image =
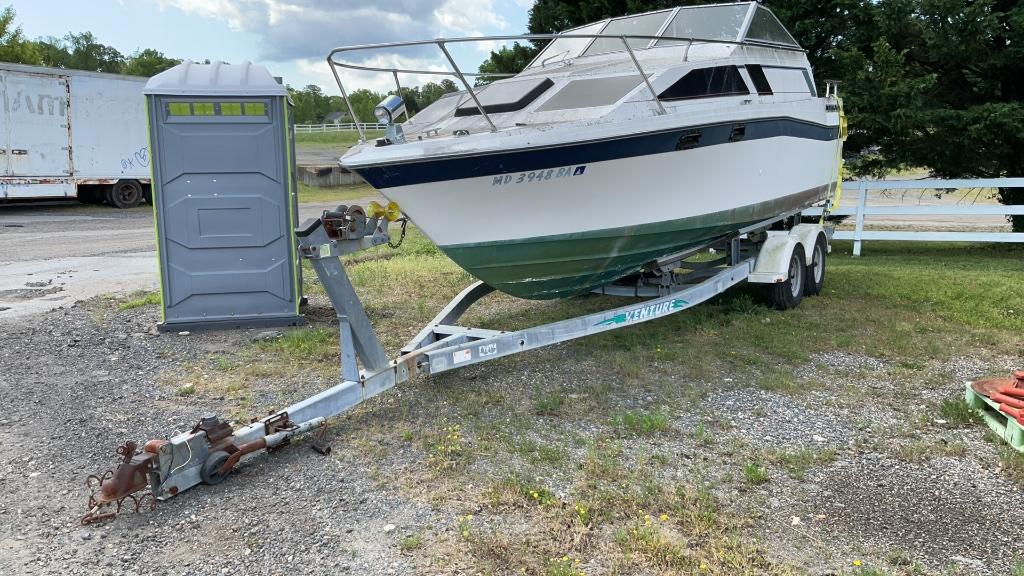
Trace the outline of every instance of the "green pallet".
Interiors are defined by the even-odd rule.
[[[968,405],[978,413],[993,431],[1013,448],[1018,451],[1024,453],[1024,428],[1014,418],[998,410],[999,404],[973,390],[970,381],[966,385],[965,399]]]

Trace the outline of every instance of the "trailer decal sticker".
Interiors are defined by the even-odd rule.
[[[673,299],[673,300],[641,307],[614,315],[610,318],[606,319],[595,324],[595,326],[608,326],[638,321],[666,314],[683,308],[688,305],[687,301],[680,299]]]
[[[472,359],[472,350],[468,349],[453,352],[453,364],[459,364],[468,361]]]

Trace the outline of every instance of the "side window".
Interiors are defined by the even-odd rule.
[[[265,121],[269,114],[268,102],[262,101],[249,101],[245,102],[233,101],[220,101],[204,100],[202,101],[174,101],[166,103],[166,113],[168,117],[176,117],[189,118],[217,116],[222,117],[231,117],[225,121],[238,122],[242,121],[249,122],[257,121],[254,117],[262,117]]]
[[[746,65],[746,69],[754,85],[755,89],[759,95],[772,95],[773,92],[761,65],[751,64]]]
[[[733,66],[716,67],[692,70],[685,75],[668,88],[659,94],[659,100],[676,100],[718,96],[745,95],[750,93],[737,67]]]

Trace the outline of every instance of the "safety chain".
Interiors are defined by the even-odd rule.
[[[399,248],[402,244],[406,236],[408,218],[402,218],[397,221],[401,221],[401,227],[400,236],[397,243],[392,242],[389,236],[388,246],[393,249]]]

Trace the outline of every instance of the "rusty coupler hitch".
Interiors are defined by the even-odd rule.
[[[149,486],[149,476],[153,469],[153,463],[161,446],[166,440],[151,440],[145,446],[142,452],[136,453],[136,442],[129,441],[117,448],[117,454],[123,458],[116,471],[110,469],[99,475],[89,475],[85,483],[90,492],[88,504],[88,512],[80,519],[83,525],[111,518],[120,513],[126,501],[131,499],[133,512],[137,512],[147,505],[151,510],[156,508],[156,499]]]
[[[129,507],[136,513],[145,508],[155,509],[158,500],[166,500],[191,487],[201,484],[213,485],[221,483],[245,457],[284,446],[293,437],[323,426],[326,420],[322,417],[312,418],[300,424],[293,423],[286,411],[281,411],[237,429],[214,415],[204,416],[190,431],[178,434],[168,439],[157,439],[148,441],[139,453],[135,442],[127,442],[116,451],[123,458],[116,470],[109,470],[101,474],[87,476],[86,485],[90,492],[87,513],[81,519],[82,525],[116,517],[130,500]]]

